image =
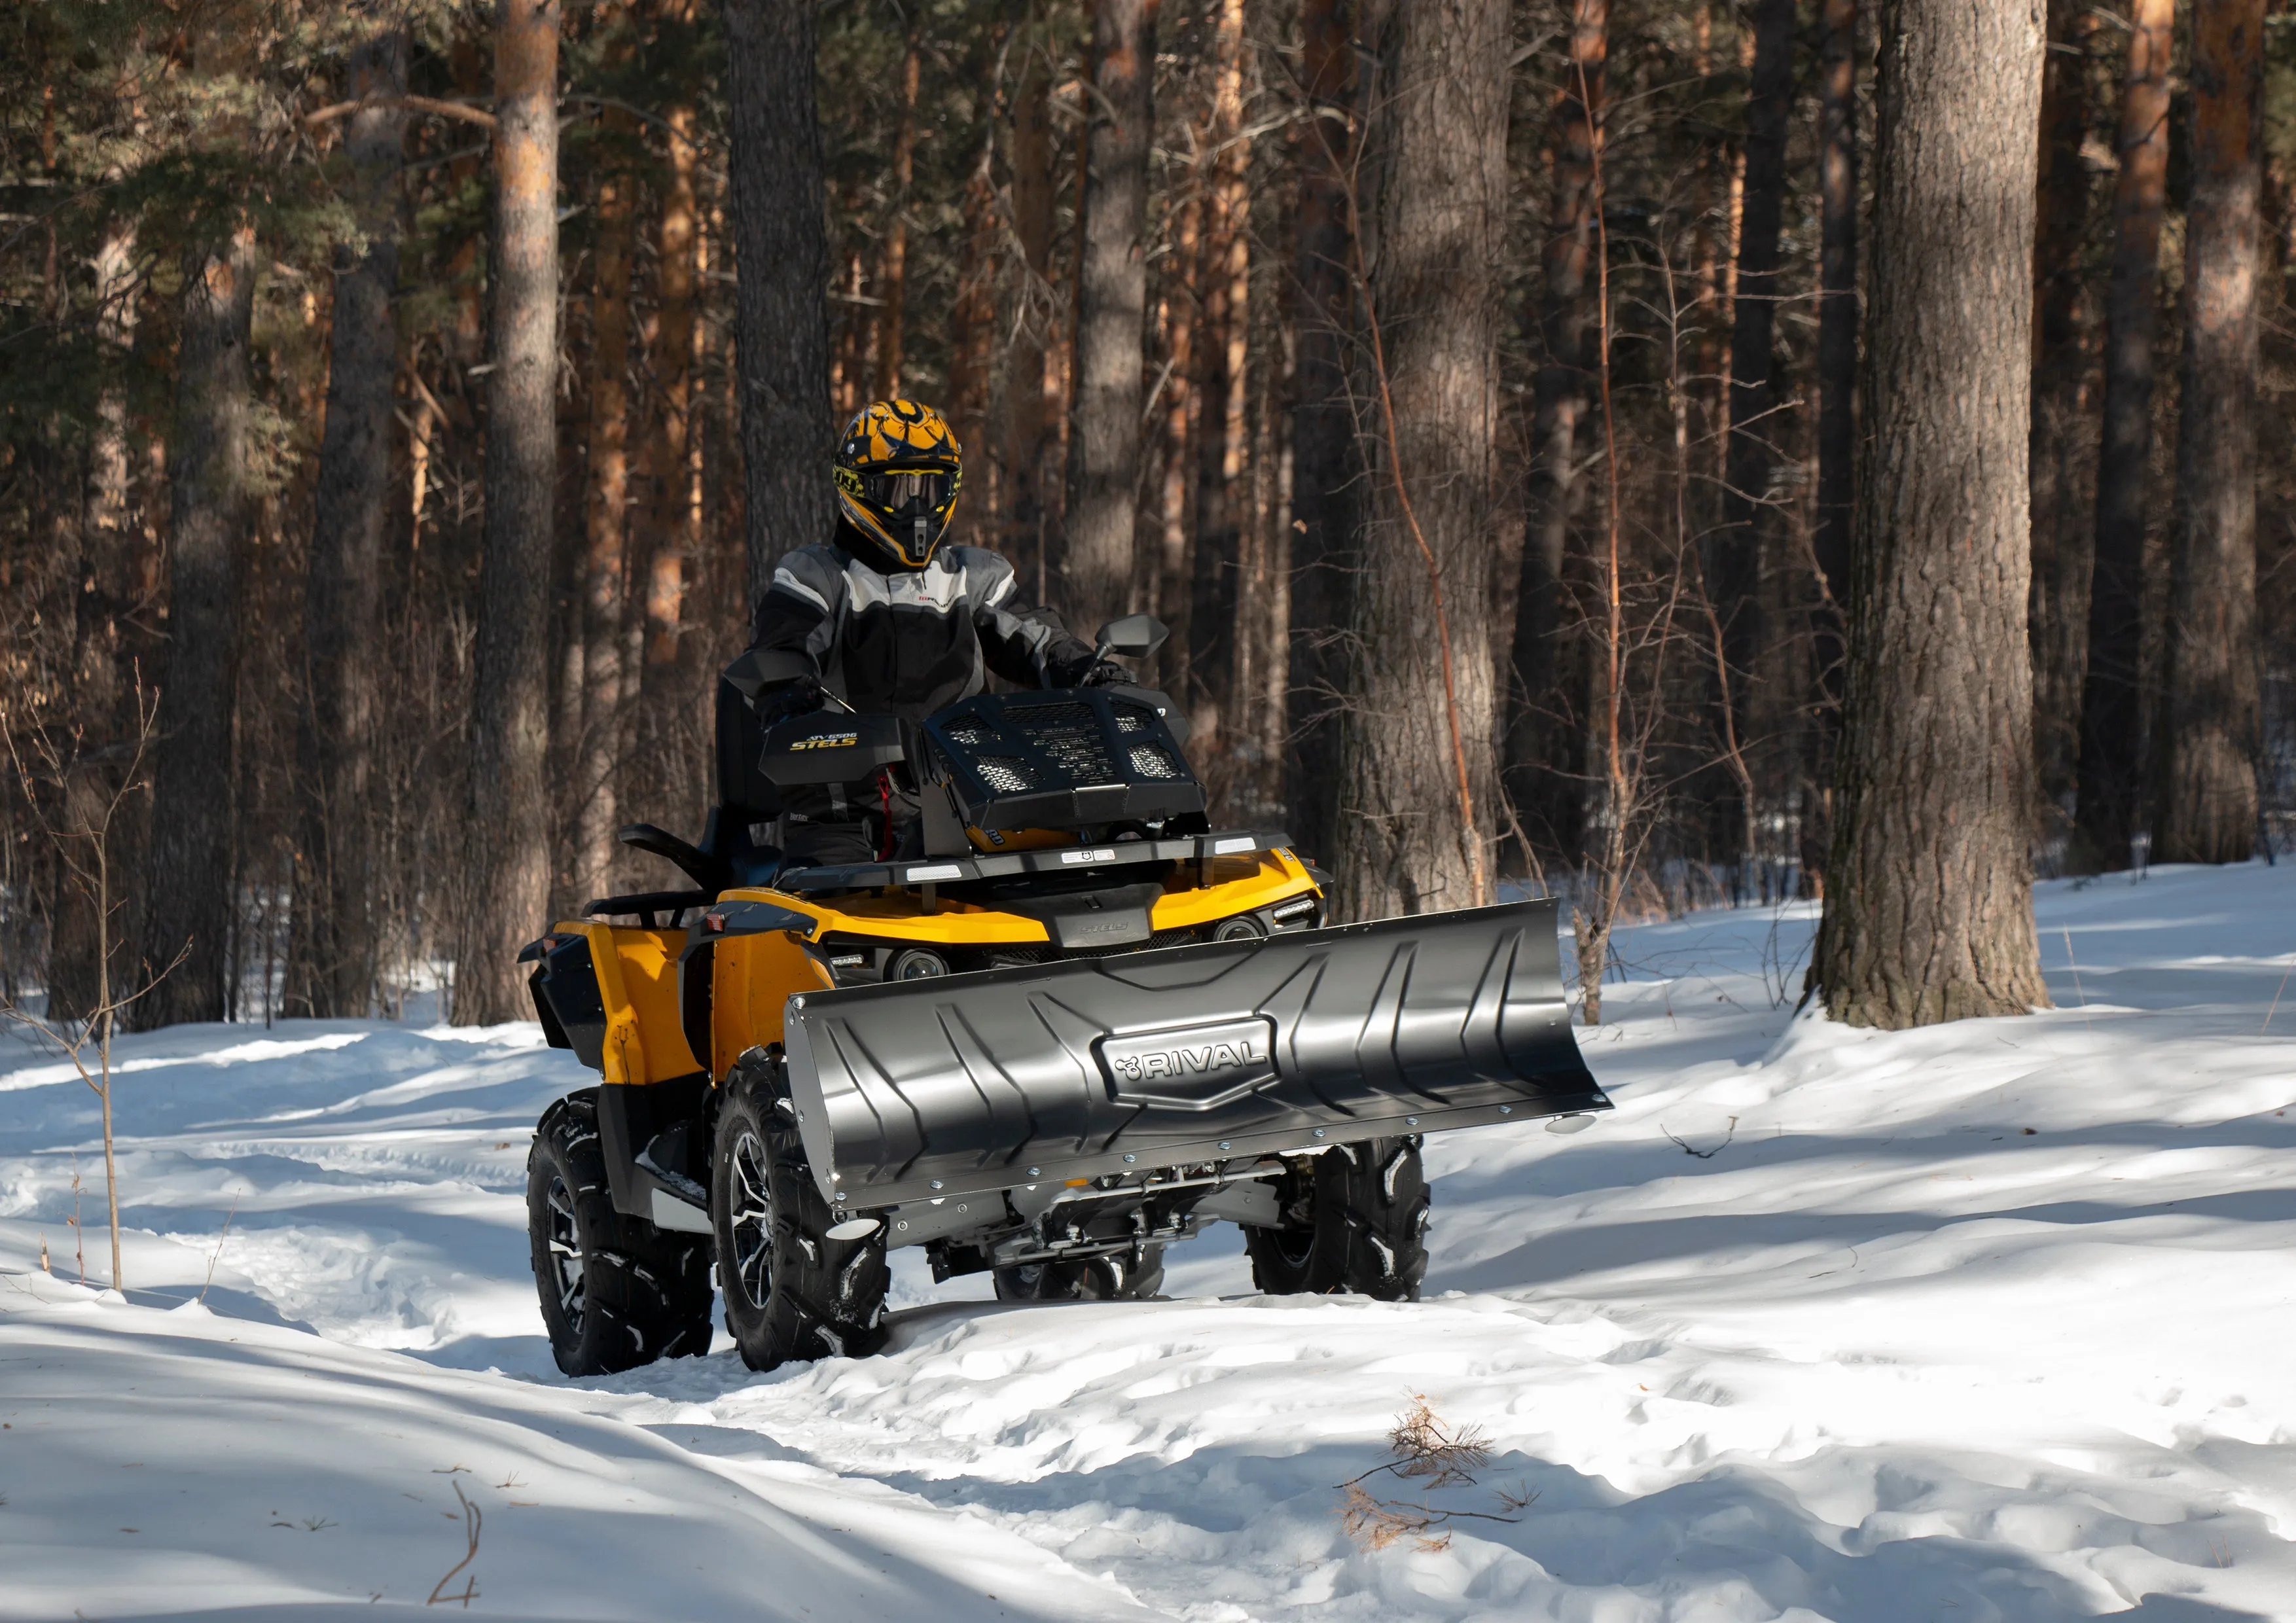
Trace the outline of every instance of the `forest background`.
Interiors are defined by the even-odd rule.
[[[1175,628],[1148,674],[1186,705],[1218,822],[1288,827],[1355,917],[1468,904],[1510,881],[1570,897],[1597,978],[1615,919],[1822,892],[1831,860],[1860,424],[1878,29],[1872,0],[1054,0],[331,4],[286,0],[9,0],[0,26],[0,691],[14,758],[0,798],[0,992],[70,1016],[187,948],[136,1021],[395,1012],[454,967],[456,1019],[516,1018],[515,945],[591,898],[660,881],[611,832],[639,819],[693,833],[709,801],[711,698],[774,554],[825,534],[833,426],[866,399],[905,393],[941,406],[967,453],[956,538],[998,547],[1074,628],[1144,607]],[[2006,143],[2034,212],[2024,638],[1985,653],[2030,665],[2032,766],[2023,849],[2043,873],[2286,852],[2296,831],[2296,20],[2283,0],[2049,0],[2038,121]],[[99,889],[70,838],[113,805]]]

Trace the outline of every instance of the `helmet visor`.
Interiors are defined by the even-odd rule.
[[[863,483],[866,499],[882,510],[897,513],[918,503],[927,511],[940,507],[949,496],[952,477],[943,469],[909,469],[864,474]]]

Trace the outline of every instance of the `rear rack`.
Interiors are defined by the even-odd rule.
[[[1223,831],[1188,838],[1123,841],[961,857],[938,857],[914,861],[801,868],[787,871],[773,881],[773,889],[801,895],[954,883],[1026,874],[1090,873],[1160,862],[1194,862],[1208,866],[1220,857],[1253,856],[1289,847],[1291,838],[1281,831]]]

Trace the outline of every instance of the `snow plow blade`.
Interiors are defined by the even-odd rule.
[[[1574,1043],[1560,976],[1555,901],[1544,900],[1226,942],[803,995],[790,1000],[785,1026],[787,1071],[807,1155],[825,1195],[851,1211],[941,1196],[1317,1148],[1346,1142],[1610,1108]]]

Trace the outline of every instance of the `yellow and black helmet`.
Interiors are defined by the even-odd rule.
[[[870,404],[849,422],[840,438],[834,462],[834,477],[841,514],[866,544],[882,552],[890,568],[922,570],[931,560],[953,512],[961,484],[960,447],[950,426],[937,410],[914,400],[898,399]]]

